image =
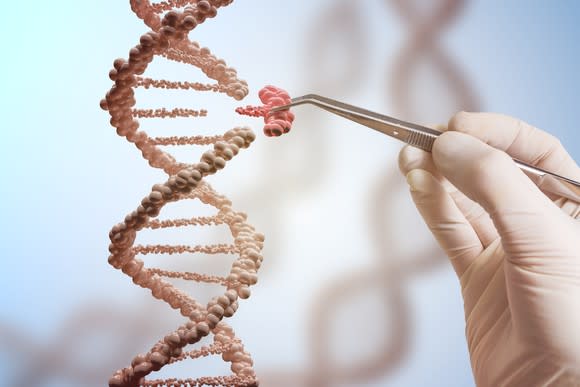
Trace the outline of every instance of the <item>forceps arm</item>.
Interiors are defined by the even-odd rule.
[[[434,140],[439,136],[441,132],[422,126],[400,120],[328,98],[314,94],[309,94],[292,99],[290,104],[276,107],[270,110],[274,112],[287,109],[293,106],[304,104],[312,104],[327,111],[378,131],[389,136],[426,151],[431,152]]]
[[[373,129],[411,145],[431,153],[434,142],[441,132],[419,125],[403,121],[338,101],[315,94],[308,94],[303,96],[292,99],[290,104],[272,108],[271,112],[289,109],[290,107],[305,104],[312,104],[332,113]],[[531,165],[516,159],[512,159],[515,163],[541,190],[569,199],[580,204],[580,182],[556,174]]]

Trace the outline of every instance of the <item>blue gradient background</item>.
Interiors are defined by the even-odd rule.
[[[140,304],[153,303],[152,298],[107,264],[108,230],[134,208],[152,184],[164,180],[162,173],[149,169],[138,153],[109,127],[107,115],[97,104],[111,84],[106,75],[114,58],[124,57],[146,29],[130,10],[128,1],[66,2],[10,2],[4,5],[5,19],[1,26],[4,51],[1,70],[2,151],[0,155],[0,258],[0,329],[15,328],[41,348],[54,349],[59,331],[80,307],[110,301],[129,312]],[[365,189],[381,170],[373,168],[374,163],[389,157],[393,164],[400,145],[368,133],[355,138],[355,128],[335,119],[314,115],[329,126],[346,128],[327,143],[329,155],[322,185],[293,202],[285,203],[283,228],[292,242],[281,245],[276,264],[270,268],[232,323],[254,357],[258,372],[272,368],[303,369],[308,362],[306,333],[307,299],[326,278],[367,264],[370,249],[358,210],[365,205]],[[482,101],[483,109],[516,116],[559,137],[577,161],[580,157],[576,112],[580,79],[578,71],[580,2],[570,1],[479,1],[471,1],[440,37],[440,46],[464,72]],[[278,84],[296,95],[312,91],[303,74],[305,34],[332,1],[296,2],[257,0],[250,2],[237,1],[192,34],[238,70],[253,90],[247,103],[254,103],[257,90],[266,83]],[[400,367],[393,372],[367,384],[379,386],[473,386],[463,334],[463,313],[458,284],[449,266],[412,279],[406,286],[413,310],[412,348]],[[389,113],[386,75],[393,58],[404,43],[409,31],[386,2],[366,0],[358,3],[365,11],[369,53],[365,75],[357,90],[332,96]],[[0,352],[0,383],[9,383],[20,366],[36,367],[33,353],[3,347]],[[260,161],[251,150],[232,162],[232,173],[247,173],[249,186],[260,177],[248,172]],[[433,243],[413,209],[400,222],[417,226],[425,243]],[[255,27],[258,19],[270,26],[283,25],[280,35],[264,34]],[[218,189],[236,201],[236,187],[227,184],[225,172]],[[42,385],[66,386],[66,377],[55,372]],[[343,208],[354,224],[342,230],[335,225]],[[111,346],[103,350],[83,348],[92,353],[91,363],[108,357]],[[348,161],[355,159],[367,167],[354,178],[343,173],[358,173]],[[259,137],[255,154],[264,156],[268,141]],[[294,136],[310,124],[298,114]],[[231,123],[248,122],[259,132],[259,122],[231,116]],[[335,236],[351,238],[348,246],[333,246]],[[312,229],[326,232],[315,237],[304,223],[316,218]],[[239,198],[241,211],[252,205],[251,200]],[[144,338],[135,348],[145,349],[153,341]],[[266,208],[261,215],[249,212],[250,219],[268,216]],[[421,91],[435,101],[438,97],[428,89]],[[274,42],[274,38],[288,47],[288,54]],[[258,221],[257,227],[268,236],[268,229]],[[163,307],[155,309],[172,316],[173,311]],[[409,196],[401,197],[407,208],[411,208]],[[305,274],[302,269],[312,262],[314,268]],[[161,333],[177,325],[164,324]],[[262,328],[264,321],[273,324],[274,328]],[[127,356],[118,366],[124,366],[131,360]]]

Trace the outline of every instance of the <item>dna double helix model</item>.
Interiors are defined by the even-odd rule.
[[[240,101],[249,93],[247,83],[239,79],[235,70],[196,42],[189,40],[188,34],[199,25],[216,16],[219,8],[229,5],[234,0],[168,0],[154,5],[147,0],[130,0],[131,9],[151,30],[141,36],[138,44],[129,51],[128,59],[116,59],[109,75],[114,84],[101,102],[101,107],[109,112],[111,125],[116,128],[117,134],[134,144],[151,167],[162,169],[170,177],[163,183],[154,185],[151,191],[134,210],[110,230],[109,263],[130,277],[136,285],[149,289],[154,297],[167,303],[188,321],[154,344],[148,352],[134,357],[130,365],[115,372],[109,381],[109,386],[231,386],[254,386],[258,385],[251,357],[233,331],[222,319],[236,313],[239,300],[250,297],[250,287],[257,282],[257,272],[261,265],[264,237],[246,222],[247,216],[234,210],[226,197],[217,193],[204,179],[222,169],[240,150],[248,147],[256,137],[249,128],[239,127],[212,136],[189,136],[149,137],[140,127],[139,119],[162,118],[182,118],[195,119],[208,115],[205,109],[176,108],[136,109],[135,90],[139,88],[175,89],[221,93]],[[191,226],[200,227],[227,225],[234,242],[209,245],[135,245],[137,233],[144,229],[153,230]],[[139,256],[185,254],[232,254],[235,258],[228,275],[223,277],[192,272],[179,272],[148,267]],[[167,365],[187,359],[194,359],[209,355],[221,355],[222,359],[231,364],[232,375],[183,379],[174,378],[146,380],[145,377]],[[215,83],[179,82],[147,78],[142,75],[156,56],[198,68]],[[165,205],[186,199],[197,200],[218,210],[216,215],[180,219],[156,220]],[[203,305],[171,283],[168,279],[176,279],[221,285],[225,291]],[[178,163],[174,157],[159,147],[159,146],[213,145],[212,149],[206,151],[197,164]],[[213,343],[190,351],[184,350],[186,346],[196,343],[213,333]]]

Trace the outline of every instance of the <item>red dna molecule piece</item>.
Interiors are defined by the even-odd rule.
[[[108,76],[115,83],[101,102],[101,107],[109,112],[111,125],[117,129],[117,133],[135,145],[152,167],[163,169],[170,176],[164,183],[156,184],[136,209],[110,230],[109,263],[130,277],[136,285],[150,290],[153,297],[164,301],[188,320],[153,345],[146,353],[135,356],[130,365],[115,372],[109,381],[109,386],[127,387],[146,386],[254,386],[258,385],[251,357],[233,331],[223,320],[236,312],[239,300],[250,297],[249,287],[257,283],[257,272],[261,265],[264,237],[246,222],[247,216],[232,209],[230,200],[214,191],[204,178],[219,171],[242,149],[249,147],[256,135],[248,128],[234,128],[222,134],[207,136],[174,136],[151,138],[140,127],[139,119],[196,119],[207,117],[206,109],[176,108],[136,109],[135,88],[175,89],[223,93],[237,100],[243,99],[248,93],[247,82],[238,79],[236,71],[211,53],[209,49],[189,40],[188,33],[205,21],[217,15],[217,9],[230,4],[233,0],[173,0],[152,4],[147,0],[130,0],[131,8],[152,30],[141,36],[139,44],[130,50],[128,60],[116,59]],[[223,225],[229,229],[234,242],[209,245],[135,245],[137,233],[145,228],[153,230],[184,227],[204,227]],[[185,254],[220,254],[236,256],[226,277],[192,272],[171,271],[145,266],[143,256]],[[231,364],[232,375],[183,379],[174,378],[146,380],[145,377],[167,365],[187,359],[194,359],[209,355],[221,355],[222,359]],[[157,80],[141,76],[156,56],[199,68],[208,78],[218,81],[214,84]],[[214,216],[164,220],[155,219],[166,205],[187,199],[196,200],[217,210]],[[225,287],[224,292],[203,305],[172,283],[173,279],[215,284]],[[159,146],[210,145],[214,147],[203,154],[199,162],[193,164],[179,163],[167,152],[161,150]],[[213,344],[188,351],[184,350],[186,346],[196,343],[213,333]]]
[[[262,88],[259,92],[259,97],[264,105],[259,107],[253,106],[240,107],[236,109],[236,113],[256,117],[264,117],[265,126],[263,130],[265,135],[270,137],[275,136],[279,136],[289,132],[295,117],[293,113],[288,110],[277,111],[272,113],[270,112],[272,108],[285,105],[291,103],[291,98],[285,90],[269,85]]]

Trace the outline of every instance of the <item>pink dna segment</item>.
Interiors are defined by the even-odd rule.
[[[278,111],[270,114],[270,110],[275,107],[285,105],[291,103],[291,99],[288,93],[283,89],[270,85],[263,87],[259,92],[259,97],[264,106],[249,106],[236,108],[236,112],[240,114],[256,117],[264,117],[265,126],[263,130],[265,135],[269,137],[276,136],[280,136],[290,131],[293,121],[295,117],[293,113],[288,110]]]

